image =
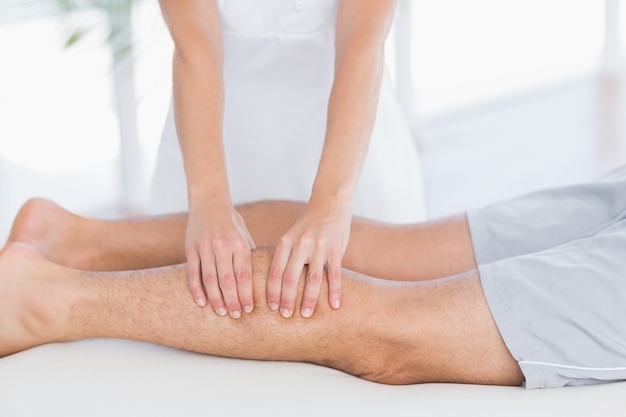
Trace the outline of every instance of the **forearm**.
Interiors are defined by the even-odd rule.
[[[375,123],[381,82],[384,71],[384,51],[385,41],[395,13],[396,4],[394,0],[381,1],[343,0],[339,3],[335,40],[335,75],[328,106],[327,128],[324,147],[312,196],[329,194],[332,199],[341,196],[351,196],[360,175],[368,150],[370,139]]]
[[[188,1],[184,2],[161,0],[162,11],[174,42],[173,71],[173,96],[176,127],[183,156],[191,209],[200,204],[204,205],[212,199],[229,200],[228,185],[222,140],[224,96],[223,77],[223,46],[217,5],[213,2]]]
[[[190,209],[199,204],[205,204],[213,200],[229,200],[228,185],[222,138],[223,103],[224,99],[221,50],[214,45],[212,51],[205,47],[188,46],[177,49],[174,56],[174,102],[177,131],[183,156],[189,196]]]
[[[374,45],[370,37],[355,33],[337,41],[337,52],[335,78],[329,101],[327,127],[324,147],[317,176],[314,185],[313,193],[328,195],[333,198],[351,195],[359,176],[367,154],[369,143],[375,120],[380,86],[384,65],[382,48]]]

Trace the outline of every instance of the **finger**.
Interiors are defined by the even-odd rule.
[[[203,256],[201,261],[202,279],[209,302],[216,313],[220,316],[225,316],[227,312],[219,285],[214,256],[210,251]]]
[[[192,296],[198,306],[203,307],[207,305],[207,301],[202,284],[200,266],[200,258],[198,254],[194,249],[187,252],[187,267],[188,283],[190,290]]]
[[[330,307],[334,309],[339,309],[341,305],[341,263],[342,257],[339,251],[335,250],[330,252],[328,260],[327,270],[327,274],[329,286],[329,295],[328,293]]]
[[[294,311],[297,296],[298,286],[301,274],[307,259],[308,252],[304,249],[295,249],[292,253],[282,278],[282,285],[280,307],[281,315],[286,318],[291,317]]]
[[[239,297],[240,302],[244,312],[251,313],[254,307],[252,274],[251,261],[251,252],[246,244],[243,243],[234,257],[234,268],[236,279],[237,292]]]
[[[267,299],[268,305],[272,311],[279,310],[282,285],[283,274],[288,262],[291,251],[291,245],[281,243],[277,247],[271,262],[269,271],[269,276],[267,280]]]
[[[313,260],[309,264],[302,298],[301,315],[306,318],[311,317],[316,307],[318,301],[323,278],[324,260],[323,255],[316,254]]]
[[[241,315],[241,306],[237,292],[237,286],[233,266],[233,255],[231,251],[224,248],[217,249],[216,258],[218,280],[225,305],[232,318],[238,319]]]

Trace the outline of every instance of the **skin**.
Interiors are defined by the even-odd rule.
[[[341,303],[341,272],[342,260],[349,237],[353,192],[364,163],[375,119],[379,92],[384,66],[384,45],[397,5],[395,1],[385,1],[341,0],[338,8],[335,45],[335,76],[329,100],[326,137],[322,154],[310,199],[303,213],[278,243],[272,262],[267,294],[268,302],[273,311],[279,308],[284,318],[293,315],[298,278],[306,263],[308,267],[302,311],[306,317],[314,312],[319,294],[323,269],[326,263],[330,290],[328,301],[332,308],[337,309]]]
[[[284,317],[290,317],[295,311],[297,287],[301,273],[308,264],[302,312],[306,317],[313,314],[319,297],[323,273],[326,267],[329,286],[328,302],[335,309],[341,305],[341,266],[349,239],[353,192],[364,163],[374,123],[384,62],[384,43],[398,2],[389,0],[341,0],[338,9],[335,46],[336,58],[335,76],[329,100],[327,129],[321,158],[309,201],[306,207],[284,232],[276,244],[276,252],[272,260],[267,288],[266,301],[272,310],[279,310]],[[173,63],[175,119],[183,157],[188,187],[189,211],[185,244],[191,294],[200,307],[209,303],[218,314],[237,318],[253,309],[250,250],[256,246],[247,224],[232,203],[229,189],[224,154],[222,128],[224,108],[223,51],[218,10],[215,1],[195,0],[160,0],[162,12],[175,44]]]
[[[390,384],[408,384],[424,382],[449,382],[518,385],[522,382],[522,373],[504,345],[487,307],[476,270],[439,279],[429,279],[415,274],[419,269],[413,265],[397,268],[380,280],[343,269],[344,303],[339,312],[322,303],[309,320],[299,316],[286,320],[261,302],[265,297],[267,279],[273,254],[271,250],[252,251],[254,297],[258,306],[253,312],[235,320],[224,319],[209,310],[198,308],[187,289],[187,268],[185,264],[133,271],[89,272],[60,265],[45,258],[72,259],[76,238],[83,235],[99,248],[82,247],[86,252],[102,250],[102,263],[111,267],[130,262],[158,263],[165,260],[160,252],[168,243],[153,244],[153,256],[146,248],[132,249],[145,243],[132,240],[138,229],[154,230],[158,240],[167,242],[174,231],[184,236],[185,225],[178,216],[122,222],[101,222],[72,215],[44,200],[34,200],[25,206],[16,219],[11,235],[11,241],[0,253],[0,357],[45,343],[69,341],[95,337],[109,337],[145,341],[213,355],[264,360],[305,361],[335,368],[368,380]],[[366,268],[377,268],[369,256],[360,260],[359,251],[384,253],[378,247],[377,237],[385,245],[385,232],[403,239],[405,228],[389,229],[379,224],[364,223],[352,228],[370,241],[348,244],[355,262],[362,262]],[[464,236],[461,218],[455,227],[433,224],[433,231],[441,228],[455,240]],[[281,234],[266,222],[257,229],[259,241]],[[263,205],[247,206],[251,223],[267,214]],[[124,247],[140,259],[115,261],[111,256]],[[96,244],[113,236],[118,226],[129,226],[128,233],[117,234],[118,242]],[[300,206],[271,202],[280,215]],[[41,221],[41,214],[52,207],[58,208],[46,217],[57,222],[51,225]],[[298,284],[298,300],[304,296],[305,270]],[[471,254],[471,246],[459,245],[456,254]],[[326,296],[330,287],[323,281],[321,292]],[[92,235],[87,225],[96,227],[99,235]],[[381,263],[389,262],[381,255]],[[87,262],[88,255],[78,262]]]
[[[250,249],[255,246],[241,217],[233,207],[229,190],[222,135],[224,107],[223,58],[223,47],[219,14],[215,1],[191,0],[161,0],[160,4],[163,16],[174,42],[173,73],[173,95],[176,126],[183,157],[187,182],[189,206],[189,219],[185,245],[189,276],[188,282],[191,293],[199,306],[203,307],[209,302],[218,315],[224,316],[230,311],[231,317],[240,317],[242,309],[249,312],[254,306],[252,297]]]
[[[82,270],[111,271],[142,269],[185,263],[185,234],[188,218],[187,213],[122,220],[104,220],[88,218],[71,213],[50,200],[33,198],[23,206],[16,217],[9,238],[9,242],[26,242],[46,258],[61,265]],[[409,225],[392,225],[356,217],[351,222],[351,237],[348,243],[344,262],[347,268],[375,277],[406,281],[415,280],[427,280],[465,272],[476,268],[469,230],[465,216],[454,217]],[[237,206],[256,241],[263,247],[273,247],[307,205],[302,203],[281,201],[266,201]]]

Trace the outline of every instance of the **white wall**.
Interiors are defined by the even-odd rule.
[[[36,196],[51,198],[70,209],[82,213],[109,213],[120,201],[119,137],[112,86],[111,53],[104,41],[106,22],[99,14],[85,13],[69,21],[35,11],[16,12],[13,20],[7,19],[8,11],[32,9],[0,9],[0,50],[2,54],[0,69],[0,194],[2,208],[0,212],[0,241],[7,235],[10,223],[20,206],[29,198]],[[135,19],[137,107],[145,194],[142,198],[147,199],[148,180],[169,100],[171,85],[171,43],[161,18],[157,2],[142,2]],[[74,23],[85,23],[95,28],[85,40],[68,50],[63,45]]]
[[[600,66],[604,41],[604,2],[597,0],[436,0],[409,0],[412,6],[412,34],[411,41],[412,75],[416,90],[419,109],[423,118],[486,102],[509,95],[521,94],[595,73]]]

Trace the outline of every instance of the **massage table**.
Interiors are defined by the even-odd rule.
[[[0,359],[0,417],[107,416],[256,416],[409,416],[508,416],[585,416],[626,417],[626,382],[554,389],[526,390],[520,387],[508,387],[450,384],[427,384],[407,386],[389,386],[365,381],[336,370],[306,363],[269,362],[213,357],[145,343],[108,339],[94,339],[84,341],[44,345]]]

